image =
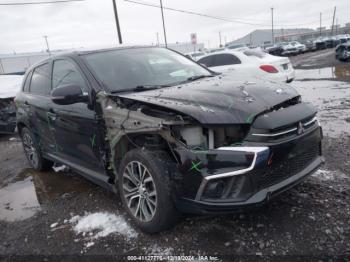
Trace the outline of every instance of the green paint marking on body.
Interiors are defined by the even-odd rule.
[[[252,122],[255,115],[256,114],[251,114],[251,116],[250,114],[246,120],[246,123],[251,123]]]
[[[96,137],[95,133],[91,139],[90,137],[91,147],[94,148],[95,146],[96,141]]]
[[[199,172],[200,172],[199,166],[201,163],[201,161],[197,162],[199,163],[194,163],[192,160],[192,168],[191,166],[190,171],[195,170]]]

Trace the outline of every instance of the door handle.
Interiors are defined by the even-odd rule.
[[[57,116],[54,110],[53,109],[49,109],[48,113],[47,111],[47,116],[49,119],[49,121],[55,121],[56,120],[56,116]]]

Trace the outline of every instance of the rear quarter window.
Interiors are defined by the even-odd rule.
[[[205,65],[206,67],[210,67],[213,66],[213,54],[212,56],[208,56],[200,59],[197,61],[197,63]]]
[[[214,58],[213,66],[223,66],[228,65],[241,64],[241,62],[239,58],[232,54],[216,54]]]

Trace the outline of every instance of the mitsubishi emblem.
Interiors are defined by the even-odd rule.
[[[304,133],[304,128],[302,123],[300,121],[297,128],[297,134],[299,135],[303,133]]]

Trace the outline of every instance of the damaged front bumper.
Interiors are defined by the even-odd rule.
[[[16,111],[15,106],[13,102],[13,98],[9,98],[5,99],[0,99],[0,134],[9,134],[14,133],[16,126]]]
[[[297,184],[316,170],[324,161],[321,150],[321,127],[314,130],[297,138],[282,142],[263,145],[248,142],[241,146],[233,147],[225,147],[207,151],[200,151],[178,150],[182,163],[179,169],[183,177],[181,184],[178,184],[178,197],[176,203],[179,210],[188,213],[205,214],[235,212],[244,207],[262,204],[274,196]]]

